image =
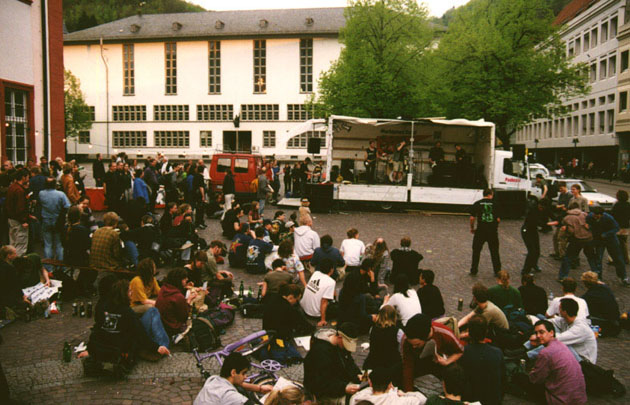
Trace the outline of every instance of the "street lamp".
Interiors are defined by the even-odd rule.
[[[535,138],[534,141],[535,145],[535,149],[534,156],[537,162],[537,149],[539,141],[539,139]]]

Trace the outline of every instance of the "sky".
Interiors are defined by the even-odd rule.
[[[188,2],[200,5],[208,10],[242,10],[265,9],[300,8],[313,8],[336,7],[341,7],[347,5],[347,0],[233,0],[229,1],[221,0],[187,0]],[[430,15],[440,17],[449,9],[453,7],[457,7],[467,3],[470,0],[416,0],[422,2],[428,7]]]

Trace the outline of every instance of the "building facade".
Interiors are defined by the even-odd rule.
[[[628,100],[630,93],[630,69],[627,68],[630,63],[629,57],[630,53],[630,18],[628,18],[630,11],[630,7],[626,7],[625,12],[624,24],[620,28],[618,36],[619,46],[619,53],[624,69],[620,70],[618,77],[618,94],[620,99]],[[627,165],[627,162],[630,161],[630,110],[626,100],[626,108],[618,112],[615,124],[615,130],[619,138],[619,148],[620,152],[619,159],[621,165]]]
[[[142,157],[160,152],[175,158],[207,157],[218,151],[254,151],[284,159],[303,159],[307,154],[306,145],[310,137],[326,138],[323,131],[308,131],[295,135],[291,130],[313,116],[304,105],[317,90],[317,81],[321,72],[328,70],[342,50],[337,36],[344,23],[343,8],[314,9],[234,11],[135,16],[64,35],[64,66],[78,78],[87,103],[92,108],[94,122],[90,131],[85,131],[76,139],[68,139],[68,153],[83,155],[126,153],[132,157]]]
[[[16,163],[25,164],[29,159],[35,161],[38,157],[45,156],[49,158],[59,156],[64,157],[64,144],[63,33],[62,0],[0,0],[0,52],[3,56],[0,60],[0,99],[4,104],[0,111],[0,154],[3,161],[8,159]]]
[[[555,23],[563,26],[560,34],[566,45],[567,56],[577,63],[585,63],[588,67],[589,80],[591,88],[590,93],[583,97],[568,99],[562,103],[570,110],[567,115],[550,119],[541,119],[535,120],[519,129],[514,136],[514,143],[526,145],[530,152],[535,152],[538,161],[548,164],[556,164],[567,161],[575,157],[579,159],[580,164],[593,161],[598,169],[605,170],[619,164],[620,138],[615,128],[618,115],[628,110],[628,94],[621,98],[617,88],[619,79],[628,71],[628,53],[620,52],[618,36],[625,21],[626,0],[574,0],[565,7],[557,17]]]

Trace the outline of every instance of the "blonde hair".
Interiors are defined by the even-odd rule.
[[[304,395],[302,391],[297,387],[293,386],[283,388],[282,390],[273,390],[269,395],[264,405],[285,405],[302,404],[304,400]]]
[[[503,287],[507,288],[509,285],[510,276],[508,272],[504,270],[502,270],[497,273],[496,277],[499,282]]]
[[[105,226],[109,226],[114,227],[118,224],[119,219],[118,215],[114,212],[107,212],[103,217],[103,221]]]
[[[306,225],[310,225],[308,224],[312,223],[312,219],[310,215],[306,214],[300,216],[299,223],[301,226]]]
[[[398,314],[396,310],[392,305],[386,305],[381,308],[379,312],[375,323],[378,327],[383,328],[391,327],[396,325],[398,320]]]

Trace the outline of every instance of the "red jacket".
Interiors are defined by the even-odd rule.
[[[180,290],[173,286],[165,283],[161,288],[155,305],[160,313],[163,325],[168,333],[171,334],[178,333],[183,331],[189,312],[190,308],[184,295]]]
[[[24,223],[28,222],[28,217],[29,213],[28,208],[26,194],[26,189],[22,185],[17,182],[13,182],[10,186],[7,192],[6,205],[7,214],[8,218]]]

